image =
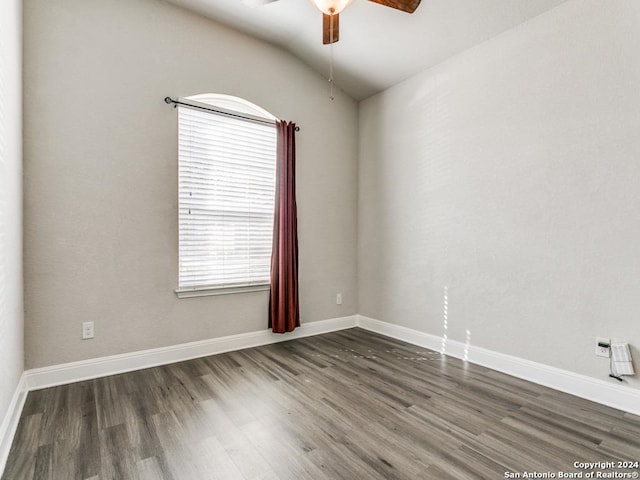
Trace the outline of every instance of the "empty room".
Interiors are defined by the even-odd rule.
[[[638,478],[640,467],[640,6],[639,0],[4,0],[0,4],[0,480],[334,480],[487,480],[511,478]]]

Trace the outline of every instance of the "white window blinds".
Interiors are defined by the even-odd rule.
[[[179,106],[179,290],[192,290],[269,284],[272,243],[275,188],[276,145],[276,126],[182,106]]]

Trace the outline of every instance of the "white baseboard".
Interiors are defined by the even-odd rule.
[[[29,370],[25,372],[27,390],[35,390],[54,386],[168,364],[211,355],[270,344],[355,327],[357,322],[356,315],[302,324],[293,332],[282,334],[275,334],[268,330],[252,332],[159,348],[91,359]]]
[[[12,398],[7,412],[0,426],[0,476],[2,476],[11,447],[18,425],[21,413],[23,409],[27,394],[26,383],[24,373],[20,379]]]
[[[445,344],[445,354],[462,359],[466,357],[469,362],[490,368],[535,383],[637,415],[640,415],[640,390],[553,367],[456,341],[448,339]],[[442,351],[443,338],[405,327],[358,315],[357,325],[361,328],[432,350]]]

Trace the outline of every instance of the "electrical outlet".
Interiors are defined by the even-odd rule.
[[[340,293],[339,292],[336,296],[336,304],[338,305],[342,305],[342,294]]]
[[[602,347],[598,344],[603,343],[610,345],[610,339],[599,337],[597,337],[595,343],[595,352],[596,356],[604,357],[609,358],[610,354],[610,347]]]
[[[88,322],[83,322],[82,325],[82,338],[83,340],[90,339],[94,338],[94,323],[95,322],[92,321]]]

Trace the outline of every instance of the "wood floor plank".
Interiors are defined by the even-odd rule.
[[[7,460],[2,480],[32,480],[37,461],[37,454],[40,444],[40,438],[39,438],[43,413],[36,413],[21,418],[12,445],[9,456]]]
[[[210,417],[215,427],[212,431],[225,450],[226,453],[242,474],[245,479],[258,478],[265,475],[267,471],[272,471],[270,466],[262,452],[254,448],[246,436],[226,415],[219,404],[213,400],[202,403],[203,409]]]
[[[144,459],[137,462],[136,466],[139,477],[145,480],[166,480],[166,477],[161,468],[156,457],[149,457]]]
[[[356,328],[36,391],[28,394],[2,480],[157,480],[212,479],[229,480],[372,479],[482,480],[505,477],[505,472],[572,471],[573,461],[640,460],[640,417],[623,412],[412,345]]]
[[[48,444],[38,448],[36,455],[34,473],[34,479],[49,480],[54,480],[53,471],[53,444]]]
[[[246,478],[242,472],[238,467],[222,444],[215,436],[211,436],[204,439],[197,444],[195,450],[196,468],[200,478],[207,478],[213,480],[224,480],[233,478],[240,480],[245,480]]]
[[[100,451],[100,457],[101,461],[99,478],[104,479],[113,480],[126,478],[132,480],[138,480],[139,478],[135,459],[130,445],[128,441],[126,429],[122,423],[114,426],[105,428],[99,431]]]

